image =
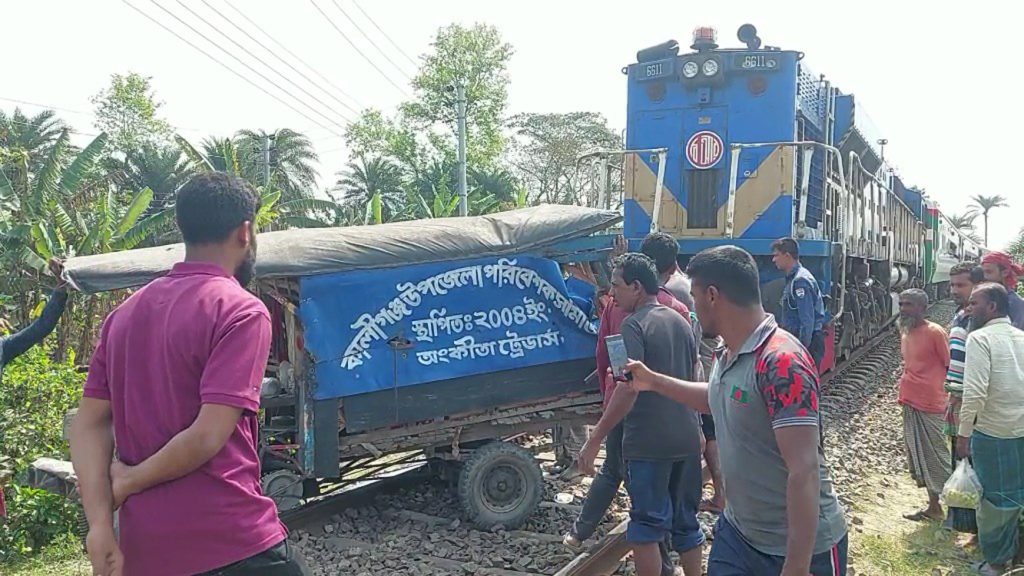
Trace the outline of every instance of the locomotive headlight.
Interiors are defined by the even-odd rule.
[[[717,61],[713,59],[709,59],[704,62],[702,68],[703,74],[706,76],[713,76],[718,73],[719,69],[719,65]]]
[[[683,65],[682,69],[682,73],[685,78],[690,79],[696,77],[699,72],[699,66],[696,62],[692,61],[688,61]]]

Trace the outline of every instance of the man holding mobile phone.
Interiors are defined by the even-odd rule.
[[[604,413],[581,452],[579,462],[581,471],[591,474],[600,443],[622,422],[622,453],[631,503],[630,520],[626,538],[632,546],[638,576],[657,576],[663,570],[658,546],[669,534],[686,576],[699,576],[701,572],[701,546],[705,539],[696,515],[701,496],[700,433],[698,415],[691,409],[644,392],[636,393],[626,386],[615,385]],[[628,359],[640,359],[680,378],[693,378],[697,361],[696,343],[689,323],[676,311],[658,303],[659,282],[654,262],[645,255],[632,253],[615,260],[612,276],[612,295],[616,306],[630,314],[622,323],[621,336]],[[610,354],[615,346],[614,340],[608,343]]]

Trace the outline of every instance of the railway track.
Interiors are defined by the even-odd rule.
[[[887,369],[900,359],[900,345],[895,322],[890,321],[879,333],[832,370],[823,378],[821,407],[824,418],[824,425],[827,430],[834,419],[829,416],[836,407],[843,405],[847,408],[846,413],[858,413],[863,407],[862,401],[868,396],[858,393],[865,383],[882,380]],[[625,530],[629,520],[623,520],[603,537],[559,570],[554,576],[611,576],[619,572],[630,550],[625,540]],[[952,316],[952,304],[947,301],[939,301],[928,310],[930,319],[945,325]]]
[[[490,531],[475,530],[467,521],[449,485],[442,481],[429,481],[426,467],[414,467],[321,500],[281,516],[292,532],[292,540],[306,553],[315,574],[371,576],[375,574],[521,576],[607,576],[633,573],[624,538],[628,504],[621,492],[598,532],[596,541],[579,555],[562,546],[561,537],[575,518],[587,489],[586,483],[569,482],[548,474],[540,510],[518,531],[496,527]],[[834,457],[833,470],[856,466],[857,454],[847,454],[836,437],[857,426],[857,417],[888,385],[899,363],[899,342],[894,325],[890,325],[825,377],[821,404],[827,433],[826,452]],[[542,437],[519,438],[543,460],[553,458]],[[944,324],[950,319],[952,306],[941,301],[929,311],[933,320]],[[702,512],[701,520],[707,534],[715,518]]]

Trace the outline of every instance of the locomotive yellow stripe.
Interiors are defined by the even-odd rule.
[[[762,161],[753,174],[747,175],[737,190],[734,217],[735,236],[739,238],[778,197],[793,195],[793,184],[795,180],[795,150],[790,147],[777,147]],[[719,209],[717,219],[718,225],[716,229],[697,228],[691,229],[687,227],[687,211],[666,186],[663,186],[661,211],[659,217],[659,230],[680,237],[719,237],[724,236],[727,205],[723,204]],[[648,164],[632,153],[625,157],[625,176],[626,198],[636,201],[650,219],[653,212],[657,175]],[[728,180],[728,170],[724,169],[723,177]],[[745,154],[752,152],[745,152],[740,155],[741,165]]]

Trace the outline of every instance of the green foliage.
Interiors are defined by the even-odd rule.
[[[91,99],[95,109],[96,120],[95,125],[98,129],[111,135],[114,148],[123,152],[133,151],[148,146],[158,146],[168,143],[172,133],[170,125],[157,114],[163,104],[157,101],[151,86],[151,78],[132,72],[125,75],[113,74],[109,86]]]
[[[439,30],[432,45],[434,51],[426,55],[418,75],[413,80],[416,96],[415,100],[402,105],[402,114],[418,128],[427,129],[439,124],[446,126],[445,134],[457,134],[456,96],[454,88],[460,82],[465,88],[467,125],[467,159],[474,166],[488,166],[497,160],[504,147],[504,139],[501,131],[504,112],[507,106],[509,78],[507,68],[514,51],[511,45],[504,42],[499,31],[493,26],[482,24],[466,27],[456,23]]]
[[[3,576],[80,576],[91,574],[91,566],[82,548],[81,540],[73,534],[64,534],[57,537],[36,556],[18,559],[3,563]]]
[[[585,174],[577,169],[578,160],[585,154],[597,150],[622,150],[621,138],[608,126],[606,119],[600,114],[587,112],[574,113],[520,114],[510,118],[509,125],[515,132],[512,157],[516,172],[532,193],[532,200],[550,203],[571,203],[596,205],[589,196]],[[612,190],[613,197],[617,191]]]
[[[234,140],[238,150],[242,174],[257,187],[265,185],[281,191],[282,197],[287,200],[309,198],[319,173],[313,166],[319,159],[308,137],[291,129],[281,129],[271,133],[263,131],[242,130],[237,133]],[[269,142],[269,166],[264,149],[264,141]]]
[[[7,522],[0,526],[0,561],[5,563],[33,555],[56,538],[70,534],[77,522],[77,507],[62,496],[9,483],[10,478],[19,476],[39,457],[67,458],[68,446],[63,437],[64,416],[80,400],[84,377],[75,370],[73,353],[63,362],[52,362],[45,347],[35,346],[4,369],[3,384],[0,388],[0,485],[4,485],[8,514]]]
[[[36,554],[48,544],[61,542],[65,547],[72,537],[78,518],[78,507],[73,503],[62,496],[38,489],[14,485],[5,490],[8,515],[6,523],[0,525],[0,562],[5,564],[30,557]]]
[[[64,457],[69,447],[62,437],[64,415],[79,403],[85,376],[76,371],[73,354],[61,362],[52,361],[45,346],[35,346],[4,368],[3,384],[0,388],[0,458],[8,465],[8,475],[21,473],[38,457]]]

